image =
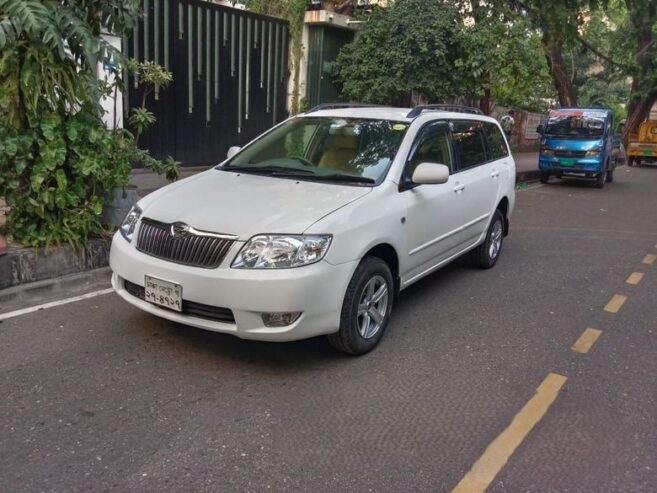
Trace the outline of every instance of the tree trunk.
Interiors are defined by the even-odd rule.
[[[637,74],[634,74],[628,107],[628,115],[622,136],[623,141],[627,147],[630,134],[637,132],[640,124],[648,118],[651,109],[657,100],[657,83],[653,80],[655,68],[652,63],[652,53],[651,46],[653,42],[652,24],[654,20],[644,14],[640,8],[631,0],[625,0],[630,16],[630,20],[636,32],[636,62],[638,66]]]
[[[550,73],[558,93],[559,102],[562,107],[569,106],[576,106],[577,102],[576,94],[572,79],[568,72],[562,55],[560,43],[545,29],[542,38],[542,43]]]
[[[492,100],[491,91],[490,72],[486,71],[481,75],[480,80],[480,84],[483,90],[483,94],[479,101],[479,107],[483,114],[490,115],[492,111]]]

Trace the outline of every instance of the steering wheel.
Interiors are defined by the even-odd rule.
[[[316,165],[310,161],[305,158],[301,156],[295,155],[291,155],[293,156],[288,156],[288,159],[294,159],[300,161],[304,166],[315,167],[316,167]]]

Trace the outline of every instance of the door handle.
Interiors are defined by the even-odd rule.
[[[495,169],[491,172],[491,177],[495,179],[499,177],[500,173],[499,170]]]
[[[458,183],[460,184],[456,184],[456,185],[454,188],[454,192],[457,193],[461,193],[465,188],[465,186],[466,185]]]

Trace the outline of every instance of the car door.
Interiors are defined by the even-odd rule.
[[[462,249],[461,227],[464,221],[463,208],[459,205],[462,200],[460,181],[451,175],[447,183],[436,185],[413,185],[411,179],[414,169],[421,163],[429,162],[447,165],[452,172],[454,168],[453,152],[449,139],[449,123],[443,120],[430,123],[420,131],[411,149],[400,183],[400,191],[404,196],[407,208],[406,225],[406,252],[408,269],[402,275],[402,282],[406,284],[426,274],[442,263],[449,259]]]
[[[459,183],[461,199],[458,204],[461,209],[462,227],[461,244],[466,248],[478,242],[486,230],[492,213],[495,209],[499,186],[499,177],[500,171],[495,162],[489,158],[482,122],[474,120],[453,120],[451,124],[451,137],[457,163],[457,168],[453,178]]]

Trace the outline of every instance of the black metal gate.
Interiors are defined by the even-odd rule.
[[[286,117],[289,25],[286,21],[199,0],[143,0],[144,15],[130,38],[124,40],[124,52],[141,61],[150,60],[162,65],[173,73],[173,81],[167,88],[151,93],[147,99],[147,108],[155,114],[157,121],[140,139],[140,147],[147,149],[157,158],[172,156],[186,166],[215,164],[223,160],[230,145],[243,145]],[[128,92],[124,97],[125,120],[130,109],[141,104],[143,93],[137,82],[131,76]]]

